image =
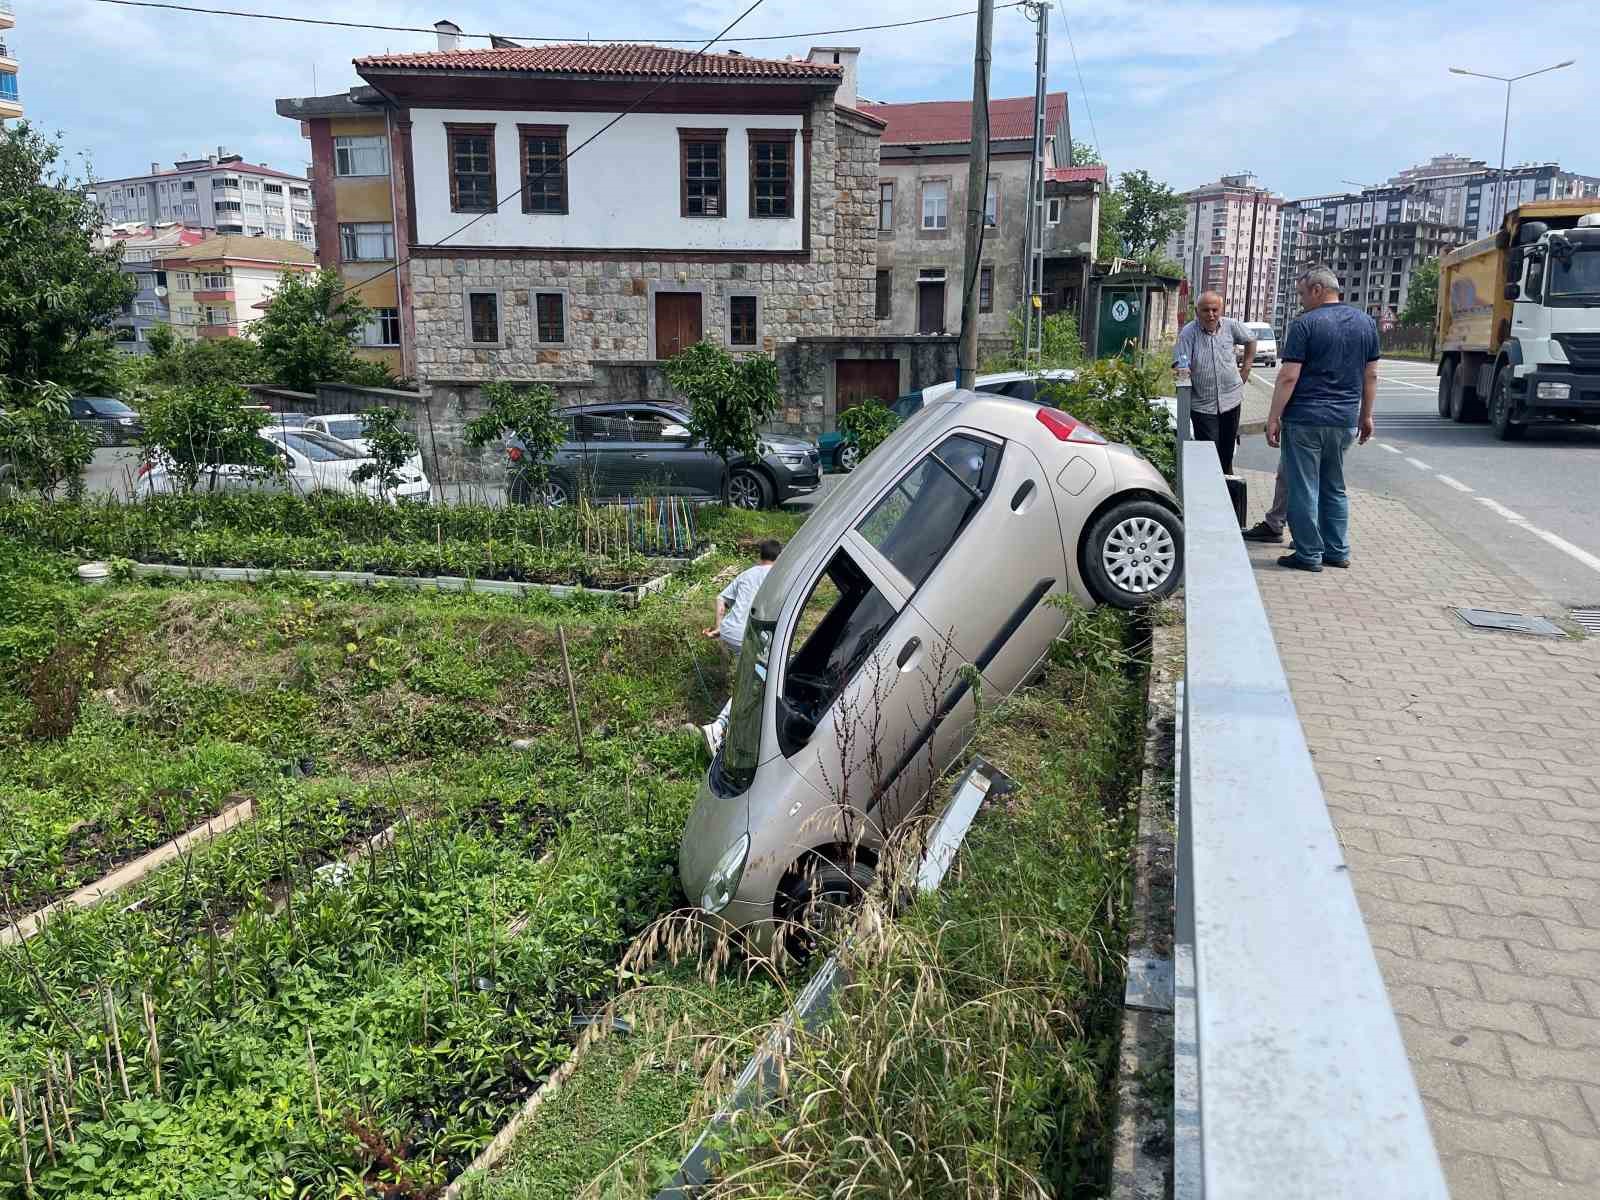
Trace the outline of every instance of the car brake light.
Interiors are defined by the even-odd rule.
[[[1048,407],[1039,407],[1036,411],[1036,418],[1060,441],[1102,445],[1106,444],[1106,439],[1096,431],[1060,410]]]
[[[512,462],[520,462],[523,457],[522,449],[513,446],[508,448],[508,456]]]
[[[137,478],[142,478],[151,472],[153,464],[152,461],[147,459],[141,462],[136,475]]]

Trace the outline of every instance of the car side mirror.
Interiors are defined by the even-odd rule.
[[[1504,292],[1504,298],[1508,300],[1515,301],[1521,298],[1522,292],[1520,284],[1512,282],[1505,285]]]
[[[688,440],[691,436],[690,431],[680,423],[670,423],[663,426],[661,430],[661,437],[666,440]]]

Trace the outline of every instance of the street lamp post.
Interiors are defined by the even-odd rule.
[[[1450,73],[1488,79],[1504,83],[1506,87],[1506,95],[1499,174],[1499,207],[1497,225],[1503,223],[1507,209],[1506,157],[1512,84],[1518,81],[1571,66],[1577,60],[1566,60],[1557,64],[1512,77],[1506,77],[1454,67],[1449,68]]]

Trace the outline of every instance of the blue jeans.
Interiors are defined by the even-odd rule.
[[[1355,440],[1354,428],[1304,425],[1285,422],[1282,427],[1280,459],[1288,494],[1288,521],[1298,559],[1320,565],[1324,559],[1342,560],[1349,559],[1348,524],[1349,507],[1343,472],[1343,456]]]

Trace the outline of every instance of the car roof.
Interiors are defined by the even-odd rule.
[[[331,414],[318,414],[308,417],[307,420],[337,421],[340,420],[358,420],[363,419],[364,414],[354,413],[335,413]]]

